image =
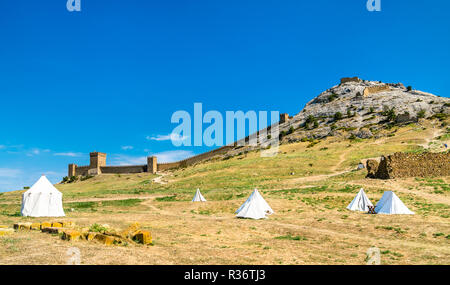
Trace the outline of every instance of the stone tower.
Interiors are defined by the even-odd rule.
[[[157,172],[157,157],[155,156],[150,156],[152,157],[147,157],[147,172],[154,174]]]
[[[106,153],[96,152],[91,152],[90,155],[90,161],[89,174],[100,174],[101,172],[101,168],[102,166],[106,166]]]
[[[281,113],[283,114],[280,114],[280,120],[279,122],[280,124],[288,121],[289,119],[289,114],[285,113]]]
[[[77,165],[75,164],[69,164],[68,171],[68,177],[76,176],[76,171]]]

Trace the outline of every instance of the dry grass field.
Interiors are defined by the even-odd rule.
[[[399,151],[421,151],[425,148],[435,151],[441,150],[443,142],[448,142],[449,136],[437,120],[389,130],[391,135],[377,139],[353,140],[325,139],[314,145],[308,142],[281,145],[279,156],[261,159],[259,152],[243,153],[232,158],[211,161],[190,167],[156,175],[143,174],[123,175],[102,175],[81,182],[55,185],[64,195],[65,220],[70,220],[81,226],[88,226],[94,223],[105,224],[121,229],[136,221],[153,234],[154,246],[147,246],[131,243],[125,246],[108,246],[88,241],[66,242],[58,237],[36,231],[18,231],[8,236],[0,237],[0,264],[66,264],[68,249],[75,246],[81,250],[81,264],[365,264],[368,248],[375,246],[381,250],[381,264],[450,264],[450,177],[416,178],[385,180],[365,179],[366,170],[355,170],[359,160]],[[345,209],[362,186],[374,205],[386,190],[393,190],[415,215],[373,215],[352,212]],[[256,186],[275,212],[267,220],[247,220],[235,218],[234,212],[244,201]],[[20,216],[21,191],[0,194],[0,225],[11,225],[16,222],[53,220],[42,218],[25,218]],[[208,203],[190,203],[196,188],[200,188]]]

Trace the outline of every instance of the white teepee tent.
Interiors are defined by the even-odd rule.
[[[58,217],[65,216],[63,208],[62,197],[62,193],[57,190],[44,175],[30,188],[30,189],[23,194],[22,199],[22,207],[21,212],[22,216],[41,217]]]
[[[414,212],[410,211],[404,204],[396,195],[394,192],[390,191],[385,191],[382,197],[378,203],[376,204],[375,211],[378,214],[414,214]]]
[[[199,189],[197,189],[194,197],[192,200],[192,202],[205,202],[208,201],[204,198]]]
[[[237,213],[237,217],[244,218],[259,219],[264,218],[268,215],[275,213],[261,195],[257,189],[255,189],[250,196],[246,201],[235,213]]]
[[[361,211],[368,212],[369,210],[368,206],[373,206],[373,205],[368,198],[365,193],[363,189],[364,188],[361,188],[357,195],[356,195],[352,201],[347,207],[348,210],[357,211]]]

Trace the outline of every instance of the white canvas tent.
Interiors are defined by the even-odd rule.
[[[261,195],[257,189],[255,189],[250,196],[239,209],[235,212],[239,218],[246,218],[257,219],[266,218],[266,216],[275,213]]]
[[[30,188],[30,189],[23,194],[22,199],[22,207],[21,212],[22,216],[39,217],[57,217],[66,216],[63,209],[62,198],[62,193],[57,190],[44,175]]]
[[[192,202],[205,202],[208,201],[204,198],[199,189],[197,189],[194,197],[192,200]]]
[[[361,211],[368,212],[369,210],[368,206],[373,206],[373,205],[366,195],[363,189],[364,188],[361,188],[357,195],[356,195],[352,201],[347,207],[348,210],[357,211]]]
[[[404,204],[396,195],[394,192],[390,191],[386,191],[383,195],[379,202],[376,204],[375,211],[378,214],[414,214],[414,212],[410,211]]]

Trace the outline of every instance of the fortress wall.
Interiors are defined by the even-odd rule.
[[[367,87],[364,89],[363,96],[368,96],[368,95],[390,90],[390,86],[386,85],[377,85],[375,86]]]
[[[146,172],[147,170],[147,165],[138,165],[134,166],[104,166],[100,167],[101,171],[101,173],[106,174],[120,174],[135,173],[139,173]]]
[[[382,159],[378,165],[370,160],[367,161],[368,177],[382,179],[388,179],[410,177],[422,177],[445,176],[450,175],[450,152],[445,153],[423,153],[419,154],[409,153],[395,153],[386,157],[383,156]]]
[[[90,168],[90,166],[77,166],[75,170],[75,176],[86,176],[88,175],[88,171]]]
[[[163,171],[169,169],[176,168],[181,166],[181,163],[179,162],[173,162],[171,163],[158,163],[157,166],[157,170],[159,171]]]
[[[211,151],[194,156],[177,162],[167,163],[158,163],[158,171],[161,171],[174,168],[181,167],[186,167],[213,157],[217,155],[225,153],[229,150],[233,148],[235,146],[231,146],[227,145]]]

